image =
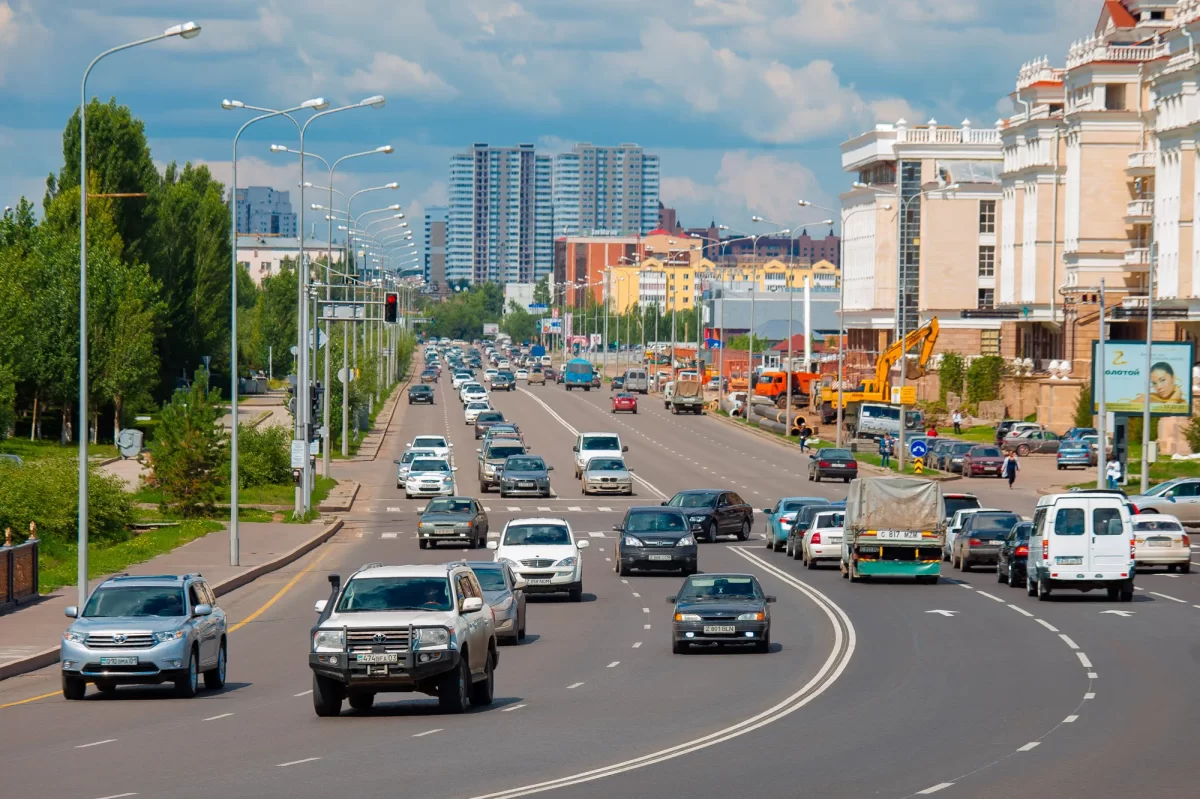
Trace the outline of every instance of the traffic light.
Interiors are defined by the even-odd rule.
[[[312,387],[311,400],[311,410],[310,421],[314,421],[321,418],[321,413],[324,390],[324,388],[319,381]]]
[[[385,322],[390,323],[396,323],[398,319],[398,294],[394,293],[387,293],[385,297]]]

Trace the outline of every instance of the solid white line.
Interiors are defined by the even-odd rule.
[[[1096,695],[1094,692],[1088,692],[1090,693],[1085,693],[1084,698],[1085,700],[1090,699],[1094,699]]]
[[[234,713],[226,713],[211,717],[203,719],[203,721],[211,721],[220,719],[232,716]]]
[[[643,609],[642,609],[644,613],[649,613],[650,611],[651,610],[647,607],[643,607]]]
[[[632,646],[632,648],[636,649],[641,647],[642,646],[642,642],[638,641],[640,642],[635,642]]]
[[[412,735],[411,737],[423,737],[443,731],[443,728],[437,728],[429,730],[423,732]]]
[[[1004,600],[996,596],[986,592],[981,591],[977,591],[977,594],[988,598],[1003,604]]]
[[[286,767],[300,764],[310,762],[321,760],[321,757],[312,757],[299,760],[276,764],[276,767]]]
[[[941,783],[916,793],[919,795],[926,795],[935,793],[954,785],[954,783]]]
[[[1064,719],[1063,723],[1073,723],[1078,719],[1078,715],[1069,715]]]
[[[1160,593],[1151,591],[1150,593],[1151,595],[1170,600],[1182,604],[1186,604],[1186,601],[1178,598]]]
[[[1081,663],[1082,666],[1086,668],[1092,668],[1093,665],[1084,652],[1076,652],[1076,654]]]
[[[609,664],[608,664],[607,668],[613,668],[619,665],[620,661],[614,661]]]
[[[651,624],[644,624],[644,629],[647,630],[651,629]]]
[[[312,689],[307,690],[300,693],[294,694],[294,697],[300,697],[308,695],[312,693]]]
[[[1033,618],[1035,615],[1018,606],[1011,604],[1007,605],[1012,609],[1021,614],[1027,617]]]
[[[1040,742],[1035,741],[1026,744],[1018,748],[1017,752],[1024,752],[1029,751],[1039,746]]]
[[[113,742],[116,742],[117,739],[107,739],[76,746],[75,748],[87,748],[101,745]]]
[[[1059,630],[1045,620],[1039,618],[1035,620],[1047,629],[1058,634]]]
[[[581,686],[585,684],[585,682],[577,682],[567,686],[567,690],[571,690]]]
[[[1060,633],[1059,636],[1071,649],[1075,650],[1079,649],[1078,645],[1070,638],[1066,635]]]
[[[1098,679],[1098,673],[1094,672],[1088,672],[1087,677],[1090,679]]]
[[[514,706],[506,708],[501,709],[501,712],[510,712],[526,707],[526,704],[519,704]]]
[[[98,798],[101,799],[124,799],[125,797],[129,797],[138,796],[139,794],[131,792],[125,793],[103,797]]]

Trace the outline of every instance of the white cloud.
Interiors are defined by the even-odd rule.
[[[691,18],[692,22],[699,26],[719,26],[760,24],[764,22],[765,18],[761,11],[752,7],[752,0],[692,0],[695,11]]]
[[[447,100],[459,94],[458,90],[448,84],[436,73],[425,69],[421,65],[391,53],[377,52],[374,57],[368,70],[357,69],[346,82],[347,88],[369,91],[385,92],[401,96],[422,96],[430,99]]]

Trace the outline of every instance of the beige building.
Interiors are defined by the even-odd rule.
[[[925,125],[909,126],[903,119],[894,125],[884,124],[841,145],[843,169],[854,176],[855,188],[842,195],[843,211],[845,314],[849,349],[876,353],[896,339],[901,327],[907,333],[936,315],[942,330],[937,351],[999,354],[1001,320],[995,312],[997,230],[1000,216],[1002,151],[999,128],[975,128],[966,120],[961,127],[942,127],[934,119]]]

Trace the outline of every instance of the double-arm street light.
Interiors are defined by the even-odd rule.
[[[721,225],[719,229],[742,233],[744,238],[752,239],[751,280],[751,315],[749,337],[748,377],[748,398],[754,395],[755,374],[754,367],[754,357],[755,335],[754,325],[755,319],[755,300],[756,296],[758,267],[757,262],[757,244],[761,238],[772,237],[782,235],[790,236],[791,230],[786,228],[769,233],[759,234],[747,234],[742,231],[734,231],[727,226]],[[762,223],[766,221],[757,216],[752,216],[751,221],[757,223]]]
[[[87,284],[87,223],[89,184],[87,165],[87,81],[91,71],[101,60],[112,54],[169,38],[192,39],[202,31],[194,21],[172,26],[158,35],[123,44],[109,49],[96,56],[84,71],[81,83],[80,126],[80,221],[79,332],[79,393],[78,397],[79,417],[77,424],[79,432],[78,495],[78,551],[77,556],[78,608],[82,615],[88,591],[88,489],[89,482],[88,441],[88,387]]]

